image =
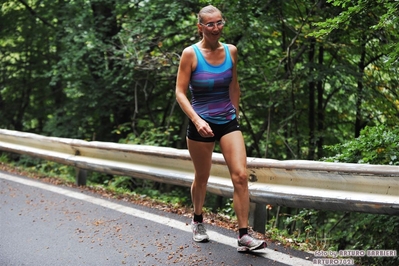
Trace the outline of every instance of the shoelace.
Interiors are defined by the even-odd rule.
[[[253,246],[252,245],[254,241],[252,240],[254,240],[251,236],[247,235],[245,236],[244,236],[240,239],[240,243],[243,245],[249,246]]]
[[[201,223],[200,222],[197,226],[199,234],[200,233],[201,234],[205,234],[206,232],[205,226]]]

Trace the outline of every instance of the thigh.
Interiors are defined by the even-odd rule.
[[[225,124],[211,124],[211,127],[214,133],[215,137],[216,140],[220,141],[223,136],[230,133],[234,131],[241,131],[240,126],[238,123],[239,122],[235,119],[234,119],[229,122]]]
[[[202,142],[214,142],[216,138],[214,137],[202,137],[198,132],[195,126],[191,120],[189,120],[189,123],[187,127],[187,138],[191,140]],[[208,122],[208,123],[211,127],[212,124]]]
[[[207,142],[195,141],[187,138],[187,144],[191,159],[192,159],[195,170],[197,176],[202,177],[202,176],[209,177],[209,175],[212,163],[212,154],[214,149],[215,143],[213,142]]]
[[[224,135],[221,139],[220,142],[221,149],[227,165],[231,173],[243,171],[246,169],[246,150],[244,140],[241,131],[237,130]]]

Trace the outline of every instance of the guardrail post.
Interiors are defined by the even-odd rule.
[[[87,170],[78,168],[76,168],[76,184],[79,186],[84,186],[86,185],[87,177]]]
[[[250,205],[249,224],[253,229],[255,231],[261,233],[265,233],[266,217],[266,206],[265,204],[255,203],[251,202]]]

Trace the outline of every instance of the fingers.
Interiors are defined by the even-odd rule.
[[[203,137],[213,137],[214,135],[214,134],[211,128],[208,126],[203,134]]]
[[[199,134],[203,137],[213,137],[214,135],[214,134],[208,123],[207,124],[204,120],[203,123],[199,126],[197,130],[198,130]]]

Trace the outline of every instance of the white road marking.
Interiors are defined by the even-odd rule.
[[[166,224],[171,227],[180,230],[191,233],[191,227],[185,223],[172,219],[142,211],[137,209],[112,202],[102,199],[76,192],[52,185],[42,183],[37,181],[20,178],[10,175],[6,175],[0,172],[0,178],[29,186],[38,188],[69,197],[87,202],[123,213],[129,215],[134,216],[141,219],[145,219],[162,224]],[[295,257],[268,248],[267,247],[265,253],[259,253],[259,255],[265,258],[290,265],[303,266],[314,265],[311,261]],[[237,246],[237,239],[226,236],[211,230],[207,230],[211,240],[222,244],[236,248]]]

